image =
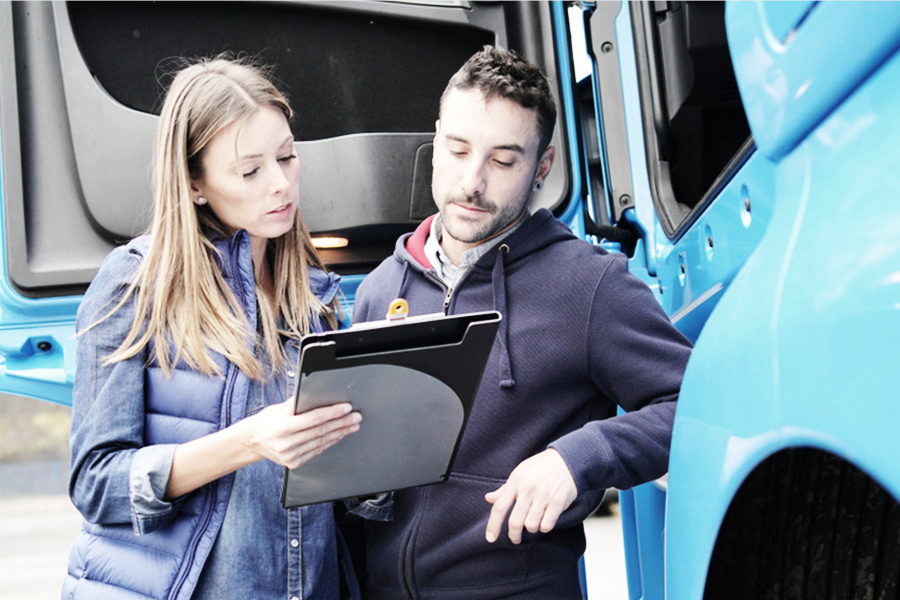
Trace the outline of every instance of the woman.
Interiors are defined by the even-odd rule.
[[[155,149],[155,211],[149,233],[110,253],[85,296],[76,321],[79,337],[73,400],[71,498],[86,520],[71,554],[63,598],[335,598],[354,589],[352,573],[342,582],[332,508],[323,504],[285,511],[279,500],[284,466],[295,468],[359,428],[360,416],[344,403],[294,416],[292,398],[298,339],[305,333],[338,326],[337,276],[326,273],[298,211],[298,163],[288,122],[292,113],[285,99],[257,68],[235,61],[214,58],[187,67],[175,76],[162,109]]]

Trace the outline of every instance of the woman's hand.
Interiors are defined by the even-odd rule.
[[[350,404],[344,403],[315,409],[299,414],[294,415],[294,400],[290,399],[282,403],[269,406],[245,420],[247,431],[244,441],[245,445],[263,458],[267,458],[277,464],[291,468],[296,468],[335,444],[348,435],[358,430],[361,416],[358,412],[353,412]]]
[[[293,413],[293,399],[270,406],[222,430],[176,446],[165,498],[176,498],[251,463],[267,458],[279,465],[296,468],[335,444],[347,435],[358,430],[361,417],[349,404],[343,403],[317,409],[297,415]]]

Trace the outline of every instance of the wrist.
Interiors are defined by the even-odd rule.
[[[243,467],[266,457],[260,450],[260,437],[255,422],[259,414],[259,412],[234,423],[221,432],[229,437],[229,446],[237,451],[236,459]]]

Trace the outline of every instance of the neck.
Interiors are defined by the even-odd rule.
[[[446,255],[453,265],[459,266],[461,259],[463,253],[472,248],[484,242],[470,243],[465,243],[455,239],[448,235],[445,234],[441,236],[440,243],[441,247]]]
[[[439,232],[439,240],[441,247],[448,258],[455,267],[460,265],[462,256],[466,251],[486,243],[508,231],[522,222],[528,214],[527,207],[513,222],[499,231],[483,239],[470,243],[459,241],[448,234],[442,225]]]
[[[262,292],[260,301],[264,300],[273,305],[274,291],[274,278],[265,251],[264,243],[260,249],[253,248],[252,256],[254,274],[254,278],[258,289]]]

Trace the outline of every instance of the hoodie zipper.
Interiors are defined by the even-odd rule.
[[[449,308],[453,291],[453,288],[448,288],[443,304],[443,311],[445,315],[449,314]]]
[[[420,494],[419,501],[421,504],[415,515],[403,545],[401,556],[403,563],[403,579],[402,583],[407,597],[411,600],[415,600],[419,597],[417,593],[414,589],[413,576],[411,565],[414,540],[416,537],[423,517],[422,508],[427,504],[428,490],[421,489],[416,492]]]
[[[411,536],[406,541],[403,552],[404,563],[403,566],[403,574],[406,591],[408,596],[411,600],[414,598],[412,588],[409,565],[409,547],[412,541]]]
[[[427,277],[442,287],[446,289],[446,293],[442,305],[443,311],[445,315],[449,314],[449,310],[454,290],[455,289],[450,287],[435,274],[431,271],[427,270],[422,272]]]

